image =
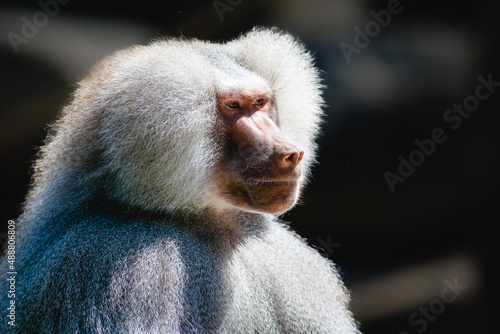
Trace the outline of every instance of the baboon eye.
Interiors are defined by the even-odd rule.
[[[259,99],[255,102],[255,106],[262,107],[265,105],[266,105],[267,101],[265,98],[261,98]]]
[[[232,109],[240,108],[238,107],[240,106],[238,101],[231,101],[226,103],[226,106]]]

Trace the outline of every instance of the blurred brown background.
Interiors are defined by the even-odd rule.
[[[165,35],[194,37],[216,41],[229,40],[256,25],[275,26],[297,35],[314,54],[326,87],[327,117],[320,140],[319,163],[315,169],[315,177],[305,193],[303,203],[284,217],[312,245],[336,262],[352,295],[352,307],[364,333],[484,333],[495,329],[498,306],[496,227],[498,221],[499,117],[500,87],[483,87],[480,94],[491,93],[483,100],[474,99],[479,76],[500,83],[498,24],[498,5],[490,1],[459,2],[346,0],[277,1],[223,0],[218,1],[110,2],[72,0],[55,8],[54,0],[28,1],[1,1],[0,6],[0,143],[2,192],[1,233],[5,232],[8,219],[16,219],[28,185],[31,162],[38,146],[42,145],[48,123],[52,122],[78,81],[95,61],[115,50]],[[396,183],[392,192],[384,176],[386,170],[398,175],[399,155],[418,164],[405,181]],[[412,153],[419,147],[413,142],[428,140],[436,127],[443,130],[446,140],[436,145],[430,157]],[[465,101],[473,111],[448,122],[442,118],[450,108]],[[342,49],[348,44],[352,52],[347,59]],[[382,14],[392,12],[390,20]]]

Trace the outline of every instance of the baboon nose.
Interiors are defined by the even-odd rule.
[[[304,153],[303,151],[294,151],[287,153],[282,156],[279,163],[279,166],[284,169],[288,169],[292,170],[299,164],[303,157]]]

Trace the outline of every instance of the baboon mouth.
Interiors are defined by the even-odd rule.
[[[293,185],[297,184],[298,180],[299,179],[282,180],[260,179],[246,179],[245,181],[248,185],[253,186],[274,186],[289,185]]]

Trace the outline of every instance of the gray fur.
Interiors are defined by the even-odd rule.
[[[256,29],[238,39],[220,45],[194,40],[163,40],[119,52],[100,63],[86,80],[81,82],[72,100],[53,127],[36,163],[33,184],[18,224],[16,263],[16,328],[9,327],[4,314],[0,323],[0,331],[59,333],[359,333],[347,308],[348,295],[333,266],[273,215],[241,211],[226,204],[214,194],[215,167],[223,152],[217,147],[220,139],[213,133],[217,121],[216,95],[219,90],[232,87],[269,87],[275,95],[279,113],[279,125],[286,138],[304,151],[302,185],[306,181],[314,156],[316,136],[322,113],[319,78],[310,56],[291,36],[274,30]],[[0,283],[2,315],[8,305],[5,268]]]

